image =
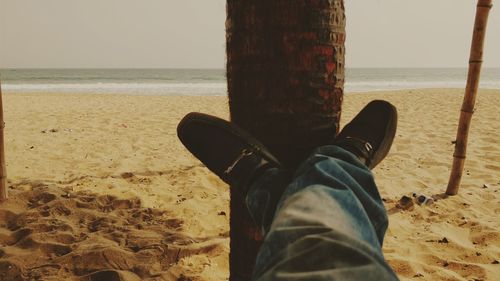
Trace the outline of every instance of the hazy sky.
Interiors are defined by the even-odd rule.
[[[110,68],[131,67],[154,68],[223,68],[225,64],[225,0],[0,0],[0,68],[36,67],[81,68]],[[347,67],[465,67],[467,63],[475,11],[476,0],[346,0],[347,28]],[[485,67],[500,67],[500,5],[491,11],[485,51]]]

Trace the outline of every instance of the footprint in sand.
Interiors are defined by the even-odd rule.
[[[22,266],[14,262],[15,261],[0,260],[0,276],[1,280],[10,281],[17,281],[26,280],[22,277],[23,275]]]
[[[173,277],[169,269],[185,258],[197,255],[216,257],[225,250],[226,237],[209,237],[199,238],[186,236],[182,231],[184,222],[164,210],[143,208],[138,198],[124,199],[109,195],[99,195],[83,192],[69,193],[58,186],[45,186],[28,191],[20,192],[15,195],[23,209],[16,209],[16,213],[6,209],[5,204],[0,206],[0,280],[10,281],[17,280],[114,280],[129,281],[142,280],[163,275]],[[133,174],[125,179],[135,178]]]
[[[121,174],[121,177],[131,183],[138,184],[144,184],[148,185],[152,183],[152,179],[148,177],[137,177],[134,173],[130,172],[126,172]]]

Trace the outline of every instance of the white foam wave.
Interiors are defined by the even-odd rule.
[[[118,93],[146,95],[224,95],[227,91],[227,87],[225,83],[84,83],[80,84],[74,83],[59,83],[33,84],[6,84],[2,85],[2,89],[6,92],[40,92],[44,93],[48,92],[69,93]]]
[[[464,88],[467,82],[463,81],[358,81],[354,82],[346,82],[345,87],[345,92],[362,92],[371,91],[394,90],[416,89],[425,88]],[[486,80],[480,82],[480,87],[490,89],[500,89],[500,81]]]
[[[226,83],[216,82],[218,83],[79,83],[57,83],[35,84],[29,83],[25,84],[7,83],[2,85],[2,90],[9,92],[72,93],[122,94],[143,95],[226,95],[227,91]],[[465,88],[465,81],[351,81],[345,83],[345,92],[359,92],[389,90],[397,90],[427,88]],[[480,86],[481,88],[500,89],[500,81],[488,80],[483,80]]]

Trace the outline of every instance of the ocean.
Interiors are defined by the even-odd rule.
[[[72,93],[119,93],[137,95],[226,95],[227,90],[225,78],[225,70],[221,69],[1,69],[0,74],[2,82],[2,90],[7,93],[12,92],[36,92],[45,93],[49,92]],[[464,88],[468,70],[459,68],[380,68],[353,68],[346,70],[345,93],[370,91],[426,88]],[[500,68],[487,68],[482,71],[480,88],[500,89]]]

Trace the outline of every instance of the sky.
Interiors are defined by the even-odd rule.
[[[0,0],[0,68],[225,68],[225,0],[42,0]],[[346,54],[346,67],[467,67],[476,0],[346,0],[347,31]],[[500,67],[500,7],[495,7],[491,11],[485,48],[484,67]]]

